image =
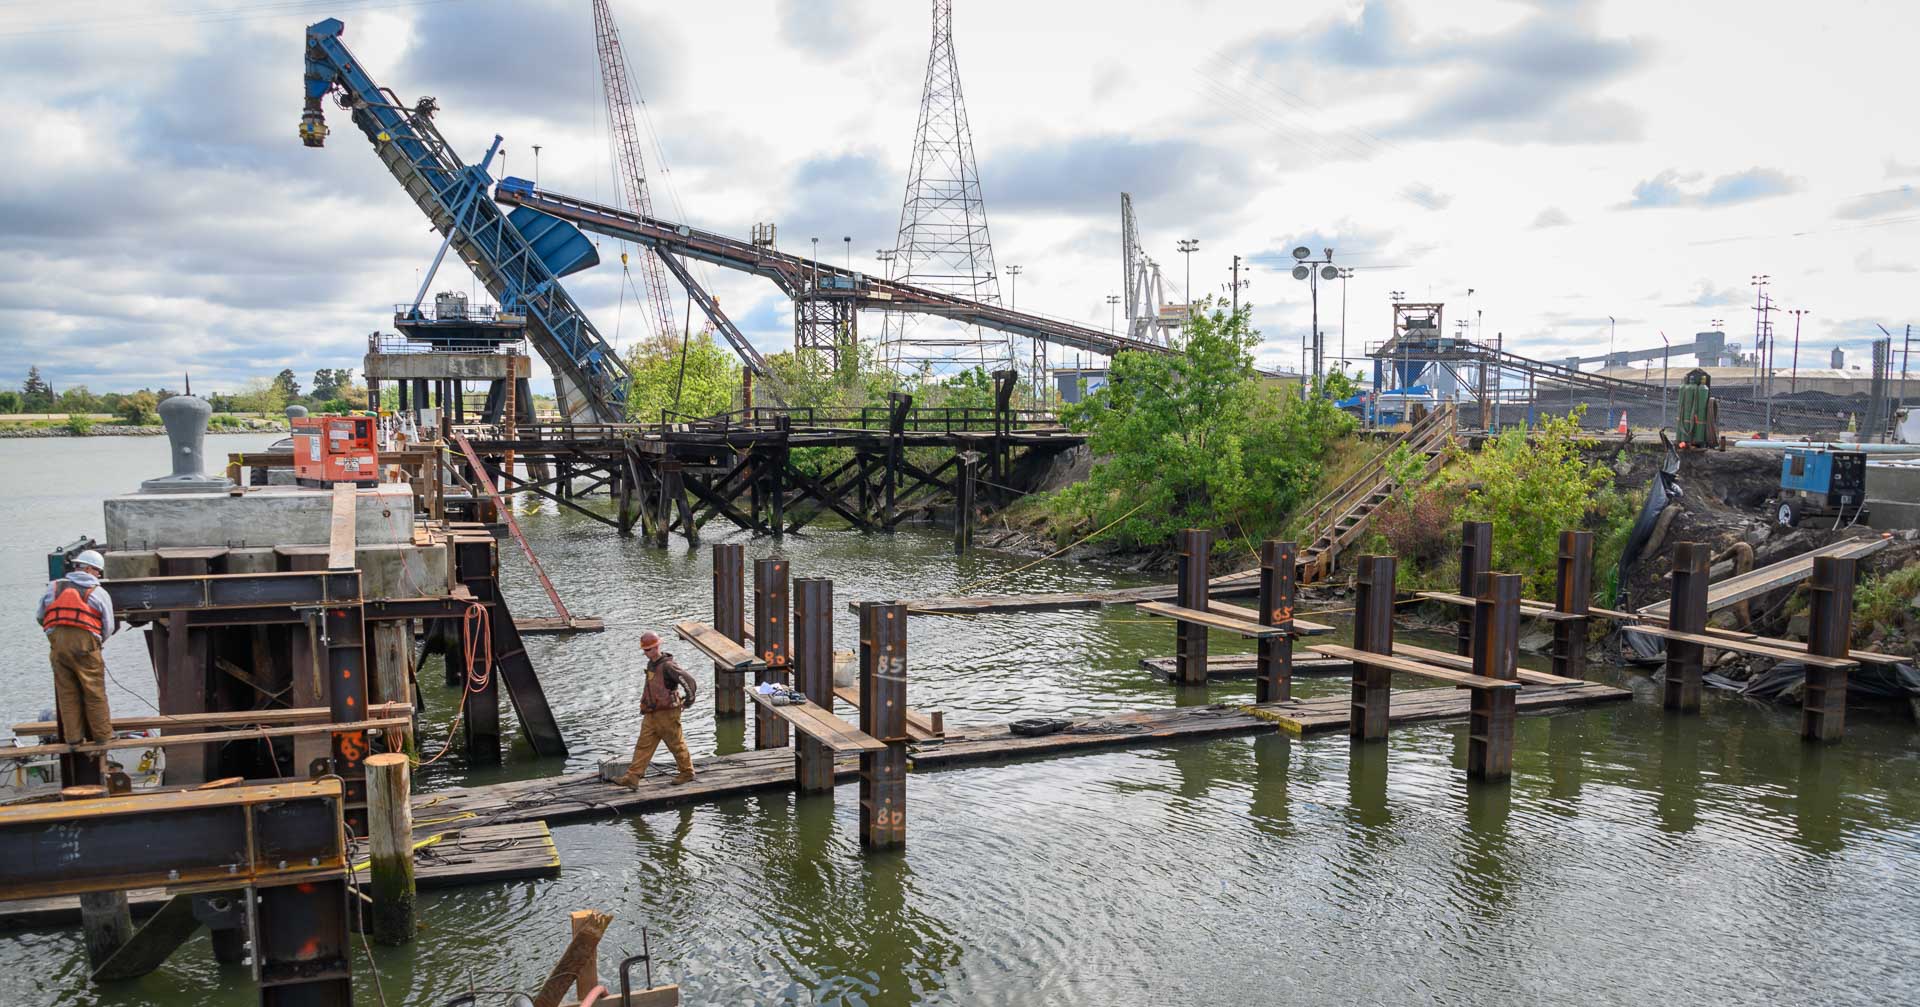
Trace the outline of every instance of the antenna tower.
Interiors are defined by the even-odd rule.
[[[592,0],[596,47],[610,126],[609,137],[620,171],[628,209],[647,217],[654,216],[634,108],[638,100],[630,84],[630,78],[618,30],[606,0]],[[640,268],[651,307],[650,318],[655,335],[665,340],[678,336],[665,268],[652,249],[638,249]]]
[[[952,0],[932,0],[932,39],[924,88],[895,251],[893,279],[951,293],[989,304],[1000,304],[998,278],[953,44]],[[985,334],[977,327],[936,320],[915,320],[903,314],[888,313],[883,321],[882,358],[898,373],[906,374],[924,366],[937,370],[976,365],[992,368],[1015,366],[1011,338]]]

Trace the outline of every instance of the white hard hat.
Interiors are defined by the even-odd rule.
[[[85,565],[104,572],[105,562],[101,554],[94,550],[82,550],[72,558],[73,565]]]

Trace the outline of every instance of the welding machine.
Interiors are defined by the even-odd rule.
[[[1831,451],[1823,449],[1791,448],[1786,451],[1782,464],[1780,490],[1775,516],[1780,525],[1792,528],[1802,517],[1831,516],[1857,522],[1865,515],[1866,456],[1864,452]]]
[[[361,486],[375,486],[379,479],[375,427],[375,419],[370,416],[320,416],[294,418],[292,422],[295,478],[299,485],[324,488],[343,482]]]

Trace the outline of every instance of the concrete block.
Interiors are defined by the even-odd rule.
[[[270,547],[278,545],[326,545],[330,539],[332,502],[330,490],[301,487],[262,487],[240,495],[191,493],[158,495],[129,494],[105,500],[106,548],[110,551],[199,546]],[[383,484],[357,491],[356,534],[359,545],[404,545],[412,542],[413,496],[406,484]]]
[[[1867,526],[1879,530],[1891,530],[1920,528],[1920,503],[1910,499],[1903,501],[1873,499],[1869,496]]]
[[[356,551],[356,562],[362,573],[362,596],[369,599],[441,597],[449,594],[450,572],[448,549],[443,543],[429,546],[365,546]]]

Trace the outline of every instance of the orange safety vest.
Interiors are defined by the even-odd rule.
[[[62,626],[86,629],[97,636],[103,636],[103,623],[100,613],[90,605],[88,600],[94,588],[88,587],[83,589],[69,582],[56,596],[53,602],[49,605],[41,622],[44,629]]]

